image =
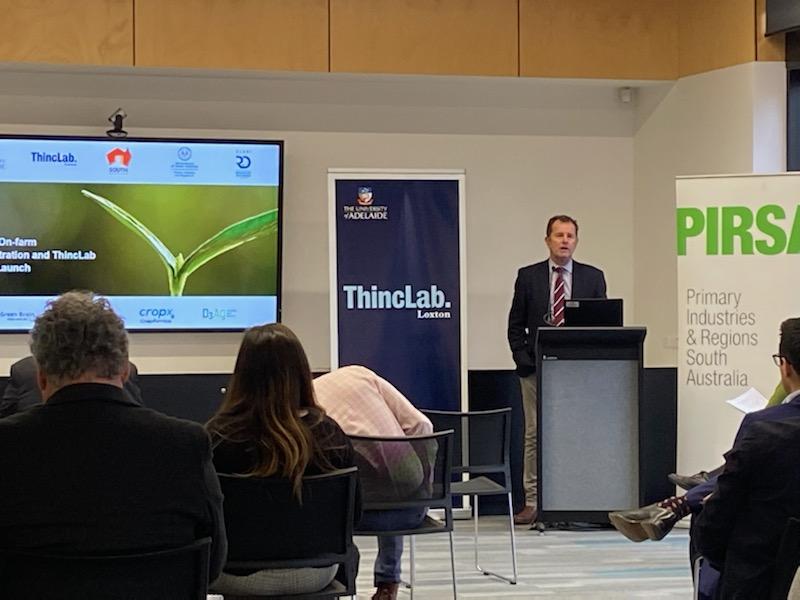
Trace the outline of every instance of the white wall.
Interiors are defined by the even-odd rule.
[[[645,356],[647,366],[676,366],[677,362],[677,279],[675,241],[675,176],[687,175],[785,171],[785,67],[782,63],[761,63],[746,64],[680,79],[666,94],[662,89],[640,89],[638,126],[634,137],[634,271],[636,306],[633,320],[648,326]]]
[[[675,176],[687,175],[779,172],[785,170],[785,66],[781,63],[751,63],[681,79],[664,96],[645,90],[640,107],[639,127],[634,137],[634,228],[636,320],[647,324],[649,329],[645,356],[648,366],[676,366],[678,325],[677,266],[675,243]],[[722,402],[733,391],[727,388],[721,395],[717,389],[693,396],[678,394],[678,472],[694,472],[720,464],[722,453],[729,448],[743,415]],[[775,331],[780,321],[788,315],[775,315]],[[753,356],[754,360],[767,360],[765,356]],[[767,396],[772,389],[761,389]]]
[[[581,227],[577,257],[605,268],[611,294],[631,300],[633,293],[633,269],[629,259],[633,249],[632,224],[633,193],[632,186],[633,155],[631,138],[470,135],[446,135],[212,131],[199,129],[191,131],[154,130],[136,131],[142,135],[165,135],[278,138],[286,141],[284,217],[283,319],[304,341],[313,369],[329,368],[328,257],[326,172],[331,167],[464,168],[467,174],[467,254],[469,367],[475,369],[512,368],[505,335],[507,314],[517,267],[546,257],[543,240],[546,219],[560,211],[575,215]],[[222,372],[231,370],[239,336],[234,334],[133,334],[132,355],[143,372]],[[0,341],[0,372],[16,358],[26,353],[25,336],[1,336]],[[51,127],[5,126],[4,131],[56,131]]]
[[[279,138],[286,140],[284,320],[303,337],[315,370],[329,367],[326,177],[328,167],[465,168],[467,173],[467,247],[469,367],[474,369],[511,368],[505,340],[506,319],[516,268],[544,257],[543,229],[546,219],[555,212],[573,213],[582,225],[577,257],[605,269],[611,295],[626,299],[626,323],[647,325],[646,362],[649,366],[676,366],[676,273],[674,243],[675,175],[782,170],[784,162],[785,71],[781,63],[757,63],[737,66],[668,83],[424,77],[224,74],[200,71],[104,70],[0,67],[0,132],[101,134],[106,115],[121,104],[131,114],[126,125],[136,135]],[[230,370],[239,335],[231,334],[162,335],[134,335],[132,353],[145,372],[201,372]],[[25,336],[0,336],[0,373],[25,350]],[[637,87],[637,102],[621,105],[615,92],[621,84]]]

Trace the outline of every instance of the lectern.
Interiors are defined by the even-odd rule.
[[[607,512],[641,505],[644,498],[644,474],[640,466],[640,448],[644,433],[641,424],[642,383],[644,327],[547,327],[538,329],[536,342],[538,397],[538,519],[543,522],[575,522],[608,523]]]

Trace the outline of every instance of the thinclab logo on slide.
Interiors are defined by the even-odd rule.
[[[77,166],[77,158],[70,152],[63,153],[59,152],[48,152],[32,151],[30,154],[32,163],[46,163],[73,166]]]
[[[342,291],[345,295],[345,305],[348,310],[416,310],[417,319],[451,319],[451,311],[439,309],[451,309],[451,302],[447,299],[444,291],[434,284],[425,289],[414,290],[413,286],[408,284],[398,289],[382,289],[375,285],[364,286],[363,285],[343,284]]]
[[[678,256],[684,256],[688,253],[712,255],[755,255],[800,254],[800,205],[796,205],[792,213],[779,204],[767,204],[755,209],[745,206],[711,206],[703,208],[689,207],[679,207],[676,214],[677,248]]]

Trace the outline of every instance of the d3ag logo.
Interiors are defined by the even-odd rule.
[[[202,308],[202,318],[205,320],[223,322],[229,319],[237,318],[237,309],[206,308]]]

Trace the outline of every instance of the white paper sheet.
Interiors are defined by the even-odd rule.
[[[725,401],[730,405],[744,413],[750,413],[765,408],[768,400],[757,390],[751,387],[742,394],[735,398]]]

